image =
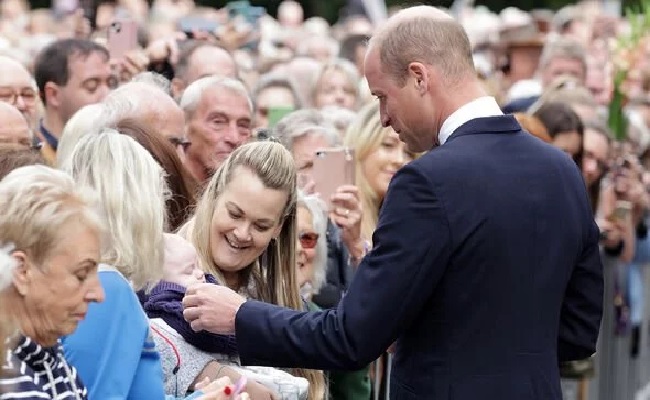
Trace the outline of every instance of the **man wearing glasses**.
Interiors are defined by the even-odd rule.
[[[0,56],[0,102],[9,104],[16,108],[23,116],[32,130],[38,126],[37,105],[37,97],[38,93],[34,79],[25,67],[20,63],[14,59],[4,56]],[[31,133],[28,134],[31,138]]]

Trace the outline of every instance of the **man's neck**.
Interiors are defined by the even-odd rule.
[[[51,347],[56,345],[58,341],[58,336],[49,329],[43,323],[41,315],[35,315],[29,312],[24,303],[19,299],[19,295],[15,289],[10,289],[1,295],[2,307],[0,307],[2,314],[9,317],[10,323],[15,323],[22,334],[28,337],[38,344],[45,347]]]
[[[46,110],[44,118],[42,123],[44,128],[53,136],[59,140],[65,124],[52,110],[48,111]]]
[[[185,165],[191,174],[194,178],[200,185],[204,185],[210,178],[209,171],[202,163],[192,157],[186,155],[185,161]]]
[[[445,109],[441,110],[441,118],[438,120],[441,126],[437,128],[440,129],[445,120],[450,117],[453,113],[469,103],[482,97],[488,96],[487,92],[481,87],[479,82],[471,79],[468,79],[449,92],[452,95],[446,99],[447,100],[441,103],[446,105]]]

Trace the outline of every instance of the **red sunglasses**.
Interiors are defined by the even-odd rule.
[[[306,249],[311,249],[315,248],[318,240],[319,236],[317,233],[311,232],[301,232],[298,237],[301,245],[301,246]]]

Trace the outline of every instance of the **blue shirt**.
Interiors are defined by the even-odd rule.
[[[86,318],[79,325],[75,333],[63,339],[65,356],[69,363],[75,367],[88,390],[88,398],[107,400],[115,399],[152,400],[169,399],[164,395],[162,365],[150,332],[148,320],[136,296],[127,280],[117,270],[103,270],[98,273],[106,297],[104,302],[90,305]]]

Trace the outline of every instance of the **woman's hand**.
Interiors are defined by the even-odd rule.
[[[251,399],[247,392],[243,392],[237,395],[233,392],[235,387],[229,377],[223,377],[210,382],[207,378],[195,385],[196,390],[199,390],[204,393],[196,399],[198,400],[244,400]]]
[[[184,40],[180,33],[178,37],[172,37],[154,40],[149,45],[145,51],[151,62],[161,62],[168,60],[172,65],[176,65],[180,56],[180,52],[177,40],[178,39]]]
[[[330,211],[330,218],[335,224],[341,228],[341,237],[351,256],[355,259],[361,259],[364,255],[364,242],[361,236],[361,231],[362,211],[358,188],[353,185],[343,185],[338,188],[336,193],[332,196],[331,201],[332,207]]]
[[[149,58],[144,50],[135,50],[126,54],[119,62],[119,78],[121,83],[125,83],[131,80],[136,75],[147,70],[149,63]]]

